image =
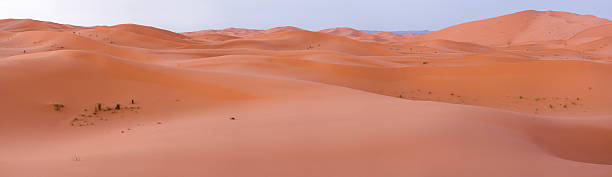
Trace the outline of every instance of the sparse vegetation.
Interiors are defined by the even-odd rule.
[[[59,111],[61,111],[65,106],[62,104],[53,104],[54,110]]]
[[[95,120],[108,121],[109,119],[102,116],[103,112],[99,112],[102,111],[111,111],[111,113],[122,113],[121,109],[125,110],[134,111],[138,113],[137,109],[140,109],[140,106],[127,106],[121,107],[121,104],[117,104],[116,103],[114,107],[110,107],[108,106],[102,107],[102,103],[96,103],[93,110],[90,115],[87,111],[91,110],[87,108],[83,108],[83,112],[79,113],[70,123],[71,126],[80,126],[78,127],[90,126],[95,125],[95,121]],[[54,104],[54,106],[60,109],[64,106],[61,104]],[[136,104],[135,103],[134,99],[131,99],[131,103]],[[156,123],[161,125],[161,122]],[[89,121],[94,121],[94,122],[87,122]]]

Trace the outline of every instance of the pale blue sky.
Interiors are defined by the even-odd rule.
[[[263,29],[280,26],[294,26],[310,30],[318,30],[333,27],[349,27],[358,29],[377,30],[437,30],[464,22],[492,17],[525,10],[547,10],[566,11],[581,14],[589,14],[608,19],[612,19],[612,0],[479,0],[367,0],[227,0],[73,0],[1,0],[0,5],[0,19],[9,18],[29,18],[84,26],[105,25],[112,25],[126,23],[133,23],[157,27],[179,32],[192,31],[204,29],[220,29],[230,27],[239,27]]]

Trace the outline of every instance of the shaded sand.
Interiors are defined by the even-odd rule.
[[[315,32],[289,27],[256,30],[232,28],[178,34],[170,31],[132,24],[111,26],[83,27],[30,20],[0,20],[0,134],[0,176],[101,176],[216,176],[220,177],[253,176],[346,176],[357,177],[386,176],[463,176],[467,177],[514,176],[597,177],[612,176],[612,74],[609,20],[560,12],[523,11],[515,14],[463,24],[425,35],[368,34],[347,28],[337,28]],[[482,28],[500,29],[481,36],[472,36]],[[561,29],[547,37],[546,30]]]

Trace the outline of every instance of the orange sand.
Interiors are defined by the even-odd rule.
[[[500,17],[462,24],[425,35],[369,34],[348,28],[335,28],[314,32],[291,27],[282,27],[265,30],[238,29],[208,30],[180,34],[156,28],[131,24],[112,26],[82,27],[30,20],[0,20],[0,143],[0,176],[20,177],[25,176],[101,176],[208,176],[223,177],[252,176],[273,177],[348,176],[353,177],[392,176],[473,177],[508,176],[603,177],[612,175],[612,46],[611,20],[562,12],[525,11]],[[53,104],[65,106],[56,111]],[[96,111],[98,102],[104,110]]]

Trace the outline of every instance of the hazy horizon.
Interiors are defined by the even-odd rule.
[[[434,31],[465,22],[499,16],[526,10],[544,10],[561,11],[612,19],[612,2],[604,0],[564,1],[556,1],[548,0],[535,2],[524,0],[517,0],[510,2],[492,2],[484,0],[451,1],[447,0],[415,1],[389,0],[375,1],[350,1],[344,0],[329,2],[321,0],[297,1],[265,0],[255,2],[243,0],[223,1],[223,2],[208,0],[201,1],[187,0],[178,0],[171,3],[167,1],[147,1],[143,0],[127,1],[114,0],[98,1],[56,0],[52,1],[44,0],[8,0],[0,9],[0,19],[15,18],[24,18],[83,26],[111,25],[122,24],[138,24],[156,27],[178,32],[185,32],[209,29],[223,29],[233,27],[240,28],[265,29],[282,26],[293,26],[308,30],[318,30],[336,27],[347,27],[361,30],[382,31],[418,31],[425,30]]]

